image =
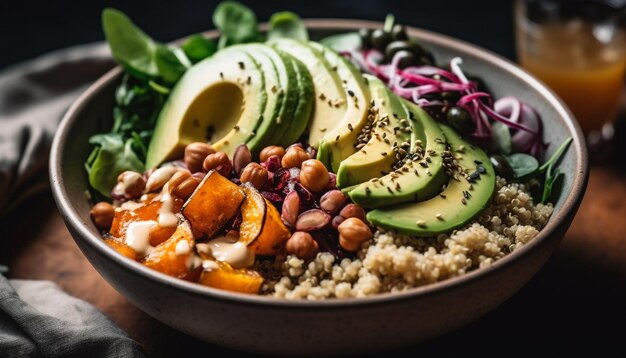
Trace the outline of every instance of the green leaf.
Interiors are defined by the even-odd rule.
[[[155,51],[154,57],[155,63],[161,76],[165,82],[173,84],[177,82],[180,77],[184,74],[187,68],[179,59],[173,51],[166,46],[161,44],[158,44]]]
[[[217,51],[217,47],[215,42],[210,39],[205,38],[202,34],[196,34],[187,38],[185,42],[182,46],[182,50],[192,63],[196,63],[204,59],[213,55]]]
[[[275,13],[271,16],[268,34],[268,40],[271,40],[281,38],[288,38],[296,40],[305,41],[309,40],[307,29],[299,16],[292,12],[286,11],[284,12],[279,12]]]
[[[90,155],[90,159],[86,164],[90,185],[101,194],[106,197],[110,197],[110,192],[117,182],[117,178],[120,173],[127,170],[143,172],[144,168],[144,164],[137,156],[132,148],[133,138],[124,142],[119,134],[100,134],[91,137],[89,141],[91,145],[96,145],[95,154]]]
[[[222,48],[229,45],[254,41],[260,39],[260,33],[258,29],[258,22],[256,16],[252,10],[245,6],[235,1],[223,1],[218,5],[213,14],[213,22],[216,28],[220,30],[221,37],[217,48]]]
[[[539,172],[542,173],[549,169],[549,168],[557,163],[565,153],[569,146],[573,140],[573,138],[569,137],[569,138],[565,140],[553,154],[550,159],[540,166],[542,167],[539,168]]]
[[[544,185],[544,189],[541,201],[542,204],[547,204],[553,196],[553,190],[557,185],[558,182],[562,179],[563,175],[558,168],[554,172],[553,176],[546,175],[546,179]]]
[[[147,80],[159,76],[159,71],[153,59],[153,55],[157,44],[130,20],[126,15],[119,11],[111,8],[106,8],[102,14],[102,23],[105,36],[110,47],[114,58],[129,72],[138,77]]]
[[[535,173],[538,167],[538,162],[535,157],[527,154],[521,153],[515,153],[505,157],[515,173],[516,178],[522,178],[529,175]]]
[[[330,47],[336,51],[349,51],[358,49],[362,47],[361,38],[358,33],[354,32],[348,32],[350,33],[345,33],[333,35],[326,37],[319,42],[326,47]]]
[[[502,153],[507,154],[511,153],[512,144],[512,140],[509,128],[504,124],[500,122],[494,122],[491,126],[491,131],[493,139],[497,147]]]

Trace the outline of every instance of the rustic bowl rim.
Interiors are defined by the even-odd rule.
[[[583,198],[589,174],[588,156],[582,132],[569,109],[564,106],[556,95],[542,83],[510,61],[498,55],[470,43],[437,33],[413,27],[406,27],[411,35],[446,48],[464,51],[490,64],[503,69],[511,75],[529,84],[532,89],[540,94],[559,114],[558,119],[565,127],[574,140],[571,147],[575,152],[576,162],[572,187],[558,212],[554,212],[547,225],[542,229],[537,237],[523,247],[498,260],[488,267],[477,269],[457,277],[395,293],[383,293],[368,297],[360,298],[320,300],[292,300],[256,295],[241,294],[208,287],[168,276],[124,257],[105,244],[99,235],[93,234],[70,203],[61,173],[61,159],[69,130],[78,118],[78,114],[92,97],[99,95],[101,88],[121,74],[121,70],[119,66],[109,71],[90,86],[71,106],[62,119],[52,144],[50,156],[50,178],[52,191],[59,209],[67,224],[71,225],[83,242],[91,246],[98,254],[103,256],[109,261],[136,275],[190,294],[227,303],[261,307],[291,309],[337,309],[366,306],[420,298],[470,284],[520,260],[529,252],[536,249],[547,241],[575,212]],[[347,19],[306,19],[305,23],[310,31],[352,31],[362,28],[377,28],[381,26],[381,22]],[[204,33],[208,36],[217,36],[218,32],[214,30]]]

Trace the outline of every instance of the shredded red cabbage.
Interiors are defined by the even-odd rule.
[[[466,110],[470,115],[475,124],[475,129],[471,136],[479,143],[488,143],[492,142],[491,121],[501,122],[512,130],[512,149],[517,152],[525,152],[539,158],[546,147],[542,140],[543,127],[539,115],[532,107],[516,98],[507,96],[495,102],[491,94],[484,92],[479,92],[477,84],[467,78],[461,68],[462,60],[457,57],[450,61],[449,70],[427,65],[419,66],[412,66],[402,69],[398,65],[400,58],[397,54],[388,64],[382,64],[384,57],[382,53],[374,49],[366,49],[353,51],[345,51],[340,54],[349,59],[364,72],[374,75],[387,83],[392,91],[402,97],[411,100],[432,114],[440,110],[445,105],[444,101],[429,99],[427,95],[438,94],[445,92],[458,92],[460,96],[455,105]]]

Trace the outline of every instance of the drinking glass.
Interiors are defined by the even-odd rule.
[[[616,117],[621,103],[626,65],[625,0],[602,1],[562,0],[515,0],[515,11],[516,37],[518,61],[523,67],[543,81],[558,94],[572,111],[586,134],[600,133],[604,125],[605,135],[611,130],[606,128]]]

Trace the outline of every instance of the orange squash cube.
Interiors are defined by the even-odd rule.
[[[193,268],[191,264],[193,259],[195,241],[188,223],[184,222],[179,224],[174,233],[171,237],[154,248],[142,262],[146,266],[171,276],[179,278],[185,278],[190,274]]]
[[[228,263],[216,261],[210,261],[213,262],[215,267],[213,268],[203,270],[200,276],[198,283],[207,286],[235,292],[254,294],[258,293],[264,280],[262,276],[258,272],[247,269],[233,269]]]

